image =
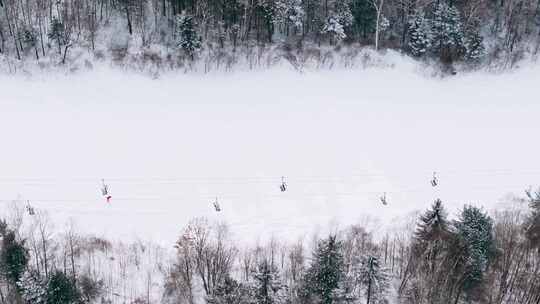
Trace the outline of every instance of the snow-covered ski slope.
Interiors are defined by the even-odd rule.
[[[166,75],[156,80],[104,68],[77,75],[27,79],[20,76],[2,76],[0,83],[0,205],[4,208],[14,199],[29,200],[35,208],[47,210],[58,224],[73,217],[82,231],[118,238],[149,238],[170,244],[176,239],[180,230],[191,218],[203,216],[228,222],[238,238],[251,241],[272,236],[298,238],[322,229],[358,222],[371,215],[387,223],[428,206],[435,198],[441,198],[453,213],[465,203],[483,205],[487,210],[497,207],[508,193],[522,194],[525,187],[540,185],[540,144],[537,138],[540,129],[539,68],[532,67],[497,75],[482,72],[442,79],[428,78],[407,64],[391,69],[343,70],[300,73],[278,69],[262,72],[203,75]],[[101,196],[99,186],[103,177],[109,185],[113,199],[109,205]],[[211,204],[217,196],[223,211],[217,214]],[[289,188],[284,194],[278,188],[284,175]],[[433,171],[437,172],[439,187],[430,186]],[[379,199],[385,191],[388,205],[382,205]]]

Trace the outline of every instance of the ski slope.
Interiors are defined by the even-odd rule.
[[[192,218],[201,216],[228,222],[237,239],[253,242],[272,236],[294,239],[368,219],[379,219],[380,228],[427,206],[436,198],[441,198],[453,213],[467,202],[493,209],[507,202],[509,192],[521,195],[526,187],[540,185],[540,145],[536,137],[540,129],[538,91],[539,67],[531,67],[502,74],[475,73],[444,79],[426,77],[407,61],[391,69],[341,70],[298,73],[283,68],[262,72],[240,72],[227,75],[167,75],[155,80],[102,67],[91,72],[68,76],[53,75],[29,79],[18,76],[0,76],[0,139],[0,207],[5,208],[15,200],[28,200],[37,209],[47,210],[58,226],[70,219],[74,219],[80,230],[113,238],[144,238],[171,245],[183,226]],[[113,198],[109,205],[99,194],[102,177],[109,184]],[[290,189],[282,194],[278,188],[283,175]],[[217,214],[211,204],[217,196],[223,211]],[[440,186],[432,187],[429,182],[436,170]],[[382,205],[379,199],[386,191],[388,206]]]

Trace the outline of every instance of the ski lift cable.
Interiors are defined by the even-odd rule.
[[[384,192],[389,196],[396,196],[409,193],[431,193],[432,190],[428,188],[417,188],[415,189],[404,189],[391,191],[362,191],[340,192],[315,193],[311,192],[295,193],[288,199],[313,198],[348,197],[362,196],[368,195],[372,196],[376,195],[380,196]],[[197,199],[203,201],[215,199],[215,196],[209,195],[195,195],[189,196],[150,196],[118,197],[113,200],[118,201],[175,201],[192,200]],[[55,199],[30,197],[28,200],[35,203],[80,203],[101,202],[103,199],[91,198],[86,199],[82,198],[63,198]],[[252,196],[248,195],[231,194],[219,196],[223,200],[248,199],[254,196],[260,199],[281,198],[284,196],[277,194],[256,194]],[[481,192],[490,191],[501,191],[500,186],[492,185],[494,186],[479,186],[464,188],[460,189],[467,191]],[[23,200],[14,198],[16,199],[0,199],[0,202],[15,202]],[[512,188],[518,188],[521,186],[509,187]]]
[[[295,192],[292,198],[301,197],[320,197],[343,196],[350,196],[375,194],[380,195],[383,191],[390,195],[395,195],[407,193],[420,193],[422,192],[431,193],[431,187],[417,187],[415,188],[408,188],[390,191],[385,191],[381,189],[365,191],[351,191],[345,192],[333,191],[322,193],[306,192]],[[215,198],[215,195],[205,195],[195,194],[193,195],[164,197],[162,196],[133,196],[119,197],[114,200],[121,201],[137,201],[160,200],[178,200],[198,198],[206,200]],[[55,202],[73,202],[96,201],[100,199],[90,198],[85,199],[81,198],[55,199],[38,199],[34,198],[30,201]],[[460,189],[475,190],[485,191],[486,190],[501,190],[500,186],[496,185],[485,185],[483,186],[465,187],[467,188],[460,187]],[[278,194],[256,193],[252,196],[259,198],[279,198],[283,196]],[[232,199],[252,197],[251,195],[230,194],[220,195],[221,198]],[[0,199],[0,201],[16,201],[19,199]],[[521,183],[520,185],[508,187],[509,188],[517,188],[522,187]]]

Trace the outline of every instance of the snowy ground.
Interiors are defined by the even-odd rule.
[[[524,188],[540,184],[540,145],[536,138],[540,129],[538,93],[539,66],[501,75],[478,73],[441,80],[424,77],[407,63],[396,68],[387,70],[323,71],[300,74],[287,70],[219,75],[168,75],[156,80],[102,68],[77,76],[52,76],[46,79],[25,79],[21,76],[0,78],[0,198],[2,207],[17,198],[28,199],[34,207],[47,210],[58,221],[74,218],[81,230],[116,238],[131,237],[150,238],[169,245],[175,240],[181,227],[191,218],[201,216],[228,221],[237,237],[251,241],[274,235],[294,239],[337,224],[341,226],[373,216],[387,222],[428,206],[438,196],[454,211],[466,203],[474,203],[492,209],[510,191],[521,195]],[[99,184],[102,177],[110,184],[113,197],[111,204],[106,204],[100,196]],[[285,176],[290,190],[281,194],[279,187],[281,176]],[[440,185],[434,189],[429,183],[433,171],[437,171]],[[223,210],[217,215],[211,204],[217,195]],[[378,198],[387,192],[388,206],[383,206]]]

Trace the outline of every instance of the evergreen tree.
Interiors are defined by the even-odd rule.
[[[477,61],[483,57],[486,51],[483,42],[483,38],[477,30],[472,30],[467,33],[465,38],[466,46],[466,52],[465,56],[467,60],[472,61]]]
[[[183,13],[176,17],[176,28],[177,46],[183,50],[190,58],[192,60],[194,60],[196,52],[202,47],[201,38],[198,34],[196,30],[195,23],[192,16]]]
[[[7,222],[5,220],[1,219],[0,220],[0,236],[4,237],[7,233],[9,231]]]
[[[257,7],[264,22],[264,26],[266,27],[267,37],[269,43],[273,43],[273,37],[275,29],[275,25],[277,22],[279,17],[280,3],[279,1],[271,0],[262,0]]]
[[[36,45],[37,41],[37,39],[35,31],[32,29],[24,29],[22,31],[20,39],[29,47],[33,47]]]
[[[284,0],[284,9],[283,11],[284,19],[292,24],[296,30],[301,31],[304,25],[303,21],[305,17],[305,12],[302,6],[302,0]]]
[[[441,200],[437,199],[432,205],[431,209],[427,210],[422,216],[421,214],[415,233],[415,238],[417,242],[422,243],[427,243],[436,240],[444,238],[448,235],[449,231],[449,223],[447,219],[447,215]]]
[[[104,285],[104,281],[101,279],[96,280],[92,278],[88,275],[83,274],[76,279],[79,285],[80,293],[82,301],[86,303],[91,303],[95,299],[102,293]]]
[[[408,45],[411,53],[413,56],[420,57],[424,55],[428,51],[431,46],[431,30],[429,22],[422,11],[417,11],[411,18],[409,21],[409,41]]]
[[[312,262],[307,274],[307,281],[309,290],[320,299],[321,303],[326,304],[332,304],[334,300],[335,292],[339,287],[340,283],[344,276],[344,261],[342,253],[342,242],[338,240],[336,236],[331,235],[326,239],[319,241],[317,248],[314,253]]]
[[[13,231],[7,229],[2,236],[2,247],[0,253],[0,270],[2,274],[10,283],[15,284],[18,282],[24,272],[28,262],[28,252],[24,245],[24,241],[18,241]]]
[[[255,304],[276,304],[285,303],[285,296],[283,292],[285,290],[285,286],[281,283],[278,271],[275,267],[271,266],[267,259],[264,259],[257,267],[253,273],[254,286],[253,287]]]
[[[468,295],[478,286],[482,283],[484,274],[491,258],[494,254],[493,227],[493,222],[491,218],[479,208],[472,206],[465,206],[460,215],[458,220],[454,224],[458,238],[462,243],[467,252],[466,253],[467,258],[464,277],[462,285],[464,290]]]
[[[453,6],[448,4],[444,1],[440,1],[433,13],[432,28],[433,39],[432,42],[433,49],[440,57],[443,62],[447,63],[451,62],[453,58],[462,55],[463,51],[465,47],[461,21],[459,11]]]
[[[58,18],[54,17],[53,17],[51,21],[48,36],[49,39],[56,41],[58,48],[58,53],[61,54],[61,48],[65,43],[65,28],[64,23],[59,20]]]
[[[38,274],[31,271],[26,271],[17,283],[21,294],[22,299],[29,304],[47,304],[47,283],[42,281]]]
[[[322,27],[321,34],[328,36],[330,40],[330,43],[337,43],[347,38],[347,32],[351,25],[353,24],[354,18],[351,12],[351,10],[347,1],[335,1],[334,3],[330,3],[327,5],[329,8],[328,15]]]
[[[350,6],[352,14],[354,18],[353,23],[354,32],[360,37],[365,40],[367,40],[369,35],[375,32],[376,20],[376,12],[375,8],[372,3],[368,0],[352,0]]]
[[[353,24],[354,20],[349,4],[347,1],[337,1],[334,3],[334,7],[332,15],[335,17],[344,28],[348,28],[349,27]]]
[[[207,303],[212,304],[243,304],[252,303],[253,293],[253,289],[238,282],[232,278],[226,277],[217,287],[213,295],[206,298]]]
[[[384,301],[385,297],[389,284],[389,277],[386,270],[381,267],[379,261],[376,257],[370,255],[365,257],[362,261],[361,266],[359,272],[359,279],[365,287],[366,304],[375,303],[380,303]]]
[[[444,290],[438,287],[434,288],[428,288],[424,286],[419,286],[417,283],[424,281],[430,281],[434,284],[428,286],[435,286],[444,284],[444,275],[440,274],[445,272],[444,267],[444,262],[449,250],[453,243],[453,236],[446,212],[441,200],[438,198],[426,212],[420,216],[414,236],[411,261],[409,265],[409,271],[413,272],[415,277],[408,289],[407,293],[414,293],[418,296],[430,298],[431,303],[445,303]]]
[[[329,36],[331,42],[338,42],[346,38],[345,30],[344,27],[336,17],[332,16],[331,16],[325,22],[321,31],[321,34]]]
[[[60,271],[56,271],[50,278],[47,287],[47,299],[46,304],[72,304],[77,303],[80,297],[79,292],[73,280],[67,277],[64,273]]]

